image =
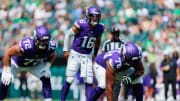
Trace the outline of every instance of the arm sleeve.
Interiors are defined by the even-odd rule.
[[[71,29],[70,29],[65,33],[64,44],[63,51],[68,51],[70,49],[68,48],[70,43],[69,44],[70,40],[70,37],[73,35],[75,35],[75,32]]]

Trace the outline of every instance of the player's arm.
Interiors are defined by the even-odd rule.
[[[4,67],[10,67],[11,65],[11,56],[22,56],[23,50],[21,50],[18,44],[16,45],[15,45],[8,49],[5,53],[3,59],[3,63]]]
[[[71,36],[79,33],[78,28],[79,27],[75,25],[65,33],[64,44],[63,50],[64,52],[64,57],[67,59],[69,55],[68,51],[69,49],[70,42],[70,38]]]
[[[115,72],[112,68],[109,62],[107,60],[106,65],[107,65],[106,70],[106,91],[107,97],[107,101],[113,101],[113,89],[115,78]]]
[[[48,57],[47,60],[47,62],[48,62],[52,64],[53,64],[54,61],[56,56],[56,52],[51,53]]]
[[[97,55],[98,51],[100,47],[101,39],[101,37],[102,33],[97,39],[95,42],[94,52],[93,57],[93,61]]]
[[[42,71],[39,72],[44,73],[44,75],[46,78],[50,78],[51,75],[50,68],[53,63],[55,59],[56,55],[55,50],[54,52],[50,54],[45,62],[44,68],[40,70]]]
[[[138,61],[136,65],[132,66],[135,68],[135,73],[132,75],[133,77],[132,76],[133,80],[143,75],[144,73],[144,67],[142,61]]]
[[[21,50],[18,44],[16,45],[15,45],[10,48],[6,51],[4,55],[3,60],[4,67],[2,73],[1,80],[4,85],[9,85],[14,79],[13,74],[11,72],[11,56],[22,56],[23,50]]]

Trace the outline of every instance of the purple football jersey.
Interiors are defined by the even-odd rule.
[[[12,58],[18,66],[23,67],[29,67],[39,64],[45,59],[47,59],[48,56],[55,51],[56,47],[56,45],[55,41],[51,39],[49,43],[49,44],[48,48],[41,52],[38,52],[38,53],[35,51],[34,40],[32,37],[27,37],[20,41],[19,46],[24,52],[23,51],[23,56],[12,56]]]
[[[106,61],[109,61],[111,66],[116,72],[120,72],[129,68],[129,67],[133,67],[134,64],[130,65],[127,63],[126,64],[125,58],[122,54],[120,50],[118,49],[110,51],[109,51],[101,54],[96,57],[95,60],[96,63],[105,68],[106,68]]]
[[[79,32],[80,33],[76,34],[74,40],[73,39],[72,49],[82,54],[90,54],[94,46],[94,43],[96,40],[101,34],[104,30],[105,28],[103,24],[98,24],[95,28],[91,30],[88,23],[85,19],[80,19],[76,21],[74,25],[76,26]]]

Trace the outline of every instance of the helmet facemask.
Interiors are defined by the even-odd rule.
[[[100,19],[100,15],[98,14],[89,14],[87,18],[88,18],[88,22],[93,26],[97,26],[95,25],[99,24]]]

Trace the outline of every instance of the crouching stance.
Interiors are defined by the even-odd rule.
[[[0,100],[2,100],[6,97],[8,89],[8,88],[13,80],[15,75],[20,72],[22,71],[26,71],[29,72],[40,79],[42,82],[42,90],[45,100],[46,101],[52,101],[52,93],[50,79],[51,74],[50,70],[51,64],[52,64],[54,60],[56,55],[55,53],[56,45],[55,41],[51,39],[50,33],[48,29],[46,27],[42,26],[38,26],[34,31],[34,37],[28,37],[23,39],[17,44],[8,49],[5,53],[3,59],[3,64],[4,66],[1,78],[0,85]]]
[[[126,85],[132,84],[133,86],[133,92],[137,92],[133,94],[136,98],[136,101],[143,101],[143,89],[141,75],[143,74],[144,70],[141,60],[141,53],[138,49],[133,43],[129,42],[128,42],[123,45],[123,48],[107,52],[103,53],[99,55],[95,58],[95,63],[93,67],[96,79],[97,79],[98,83],[97,87],[95,87],[92,91],[88,100],[89,101],[96,101],[102,93],[106,90],[107,96],[108,101],[115,101],[112,97],[118,94],[113,94],[113,88],[115,79],[116,80],[118,80]]]

